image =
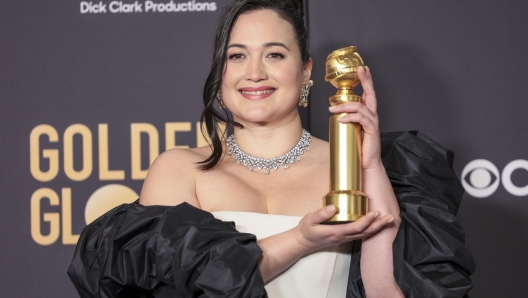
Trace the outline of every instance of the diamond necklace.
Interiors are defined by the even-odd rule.
[[[311,142],[311,136],[309,132],[303,129],[303,131],[300,139],[293,149],[280,157],[268,159],[254,157],[247,154],[240,149],[236,143],[234,133],[227,139],[228,155],[232,155],[238,164],[242,164],[252,171],[256,168],[259,170],[263,169],[266,175],[270,173],[270,169],[277,170],[280,166],[284,166],[285,170],[289,168],[289,164],[293,164],[297,159],[297,161],[301,159],[301,155],[304,154],[304,150],[309,151],[309,147]]]

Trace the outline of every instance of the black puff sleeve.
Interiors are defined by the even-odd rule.
[[[398,201],[402,222],[393,244],[394,270],[395,279],[406,298],[443,297],[466,297],[472,286],[469,275],[475,270],[475,264],[464,243],[465,234],[457,220],[456,216],[464,191],[452,167],[453,153],[419,132],[413,131],[382,134],[382,160]],[[357,240],[354,244],[347,297],[365,297],[359,268],[361,243]]]
[[[174,207],[158,206],[142,206],[136,202],[116,207],[86,227],[80,236],[68,274],[81,297],[116,298],[157,297],[267,297],[263,282],[258,266],[258,261],[262,253],[256,242],[255,235],[239,233],[231,222],[223,222],[214,218],[211,214],[184,203]]]

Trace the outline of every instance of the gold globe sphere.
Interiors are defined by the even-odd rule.
[[[353,90],[360,82],[357,72],[358,68],[364,66],[364,62],[358,53],[356,46],[350,46],[333,51],[326,59],[326,73],[325,80],[330,83],[338,89],[338,91],[335,96],[330,97],[331,104],[337,104],[354,101],[361,101],[360,97],[354,94]]]

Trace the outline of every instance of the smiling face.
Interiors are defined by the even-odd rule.
[[[245,126],[255,123],[260,125],[275,122],[290,121],[298,116],[297,103],[300,95],[302,82],[308,80],[311,74],[312,60],[303,65],[292,25],[271,10],[258,10],[240,15],[232,29],[228,46],[226,63],[221,86],[222,97],[225,104],[234,116],[234,120]]]

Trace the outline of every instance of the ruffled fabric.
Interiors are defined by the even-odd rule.
[[[394,273],[397,282],[406,298],[445,297],[466,297],[472,286],[470,275],[476,268],[472,257],[464,244],[465,236],[456,216],[464,191],[452,167],[453,153],[419,132],[412,131],[382,134],[382,159],[399,204],[402,221],[393,245]],[[358,297],[365,297],[360,270],[361,241],[355,241],[350,271],[347,298]]]
[[[158,206],[144,206],[134,203],[120,206],[107,213],[86,227],[81,235],[68,273],[81,297],[114,298],[167,297],[267,297],[257,263],[262,253],[258,246],[254,235],[237,232],[232,222],[223,222],[216,219],[209,213],[193,207],[185,203],[174,207]],[[463,189],[452,167],[453,154],[419,132],[398,132],[382,134],[382,158],[400,207],[402,221],[393,245],[394,265],[394,275],[406,298],[445,297],[466,297],[472,286],[469,276],[475,269],[473,259],[464,245],[464,233],[456,218],[456,214],[463,195]],[[365,296],[360,269],[361,241],[355,241],[353,248],[347,293],[348,298]]]
[[[81,297],[115,298],[164,297],[267,297],[263,282],[258,266],[258,261],[262,253],[256,242],[255,235],[239,233],[232,222],[223,222],[214,218],[211,214],[184,203],[174,207],[158,206],[143,206],[136,203],[116,207],[86,227],[80,236],[68,274]]]

